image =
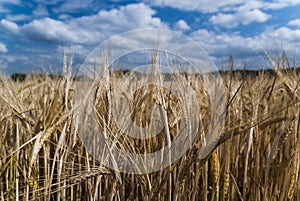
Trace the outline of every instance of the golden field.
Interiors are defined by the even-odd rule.
[[[205,200],[300,200],[300,101],[300,79],[295,60],[290,63],[284,54],[277,60],[271,60],[274,70],[248,71],[244,70],[232,71],[233,63],[225,70],[220,73],[225,87],[226,109],[224,126],[211,152],[207,157],[199,159],[200,150],[210,122],[211,111],[209,109],[211,104],[201,82],[201,76],[181,74],[182,78],[187,80],[195,91],[200,110],[199,111],[201,128],[191,146],[183,156],[169,167],[157,172],[138,174],[132,174],[115,171],[103,166],[86,150],[78,136],[78,125],[74,111],[74,92],[80,81],[84,85],[84,80],[78,81],[67,74],[56,77],[44,75],[29,76],[23,81],[13,81],[7,76],[1,75],[0,91],[0,201],[5,200]],[[97,83],[97,92],[93,98],[99,117],[99,127],[103,128],[109,125],[108,139],[116,140],[119,147],[135,153],[150,153],[167,145],[168,140],[175,140],[178,122],[192,119],[185,119],[181,107],[175,96],[152,86],[145,87],[137,91],[131,101],[132,120],[139,126],[147,126],[150,120],[147,115],[152,105],[160,104],[166,107],[168,130],[163,130],[158,136],[145,140],[132,139],[119,132],[116,125],[108,116],[109,94],[100,83]],[[120,75],[111,74],[111,79],[117,83]]]

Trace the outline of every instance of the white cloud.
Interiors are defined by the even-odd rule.
[[[281,27],[274,30],[268,30],[258,35],[250,37],[245,37],[237,33],[232,34],[224,33],[219,34],[215,32],[206,30],[204,29],[200,29],[191,33],[190,37],[196,41],[212,58],[216,62],[218,66],[224,61],[228,60],[229,55],[233,55],[236,60],[237,66],[239,66],[244,62],[248,60],[252,63],[253,67],[259,68],[259,66],[254,66],[260,63],[264,65],[260,67],[267,67],[268,63],[268,60],[264,60],[265,58],[265,50],[270,51],[274,51],[278,50],[280,51],[285,50],[290,57],[300,54],[300,29],[296,30],[290,29],[287,27]]]
[[[261,46],[258,41],[251,37],[244,37],[236,33],[237,34],[230,34],[224,33],[218,34],[212,31],[209,31],[204,29],[200,29],[190,34],[191,38],[195,40],[199,45],[211,55],[215,56],[216,57],[227,57],[232,53],[236,53],[243,54],[247,52],[256,51],[260,51]]]
[[[10,21],[15,21],[15,22],[28,20],[32,18],[30,15],[20,14],[15,15],[9,14],[7,16],[6,14],[6,19]]]
[[[164,7],[168,6],[169,7],[190,11],[199,11],[203,13],[214,13],[226,11],[233,11],[237,9],[238,7],[250,4],[256,6],[253,8],[268,10],[274,10],[281,9],[286,7],[300,4],[300,0],[272,0],[268,2],[257,0],[250,0],[252,1],[244,0],[240,1],[236,0],[219,0],[215,1],[209,0],[204,0],[200,1],[190,0],[181,1],[175,0],[152,0],[154,1],[147,0],[143,0],[145,1],[152,5]]]
[[[62,14],[58,16],[58,19],[65,21],[69,20],[73,18],[71,15],[66,14]]]
[[[77,57],[78,61],[87,55],[95,46],[100,44],[105,40],[113,36],[133,29],[144,28],[168,28],[168,25],[162,22],[160,18],[154,16],[156,11],[149,6],[143,3],[137,4],[129,4],[125,6],[121,6],[111,9],[101,10],[94,14],[87,15],[80,17],[67,17],[68,13],[60,13],[61,18],[55,19],[48,17],[40,17],[28,22],[28,19],[19,24],[18,20],[26,16],[6,16],[13,18],[16,22],[6,19],[0,19],[0,29],[16,33],[14,36],[19,38],[24,42],[28,43],[25,47],[20,45],[21,50],[19,51],[18,56],[25,56],[30,57],[34,55],[34,64],[30,58],[25,62],[20,62],[20,66],[27,68],[26,66],[38,67],[47,65],[52,66],[59,66],[61,61],[52,61],[62,57],[62,49],[68,49]],[[4,61],[9,64],[11,70],[19,70],[12,67],[19,62],[17,61],[7,57]],[[52,44],[47,46],[47,48],[41,48],[40,45],[35,45],[34,41],[46,42]],[[32,49],[42,50],[42,52],[36,51],[34,53]],[[14,48],[18,48],[17,43],[14,44]],[[43,4],[42,0],[40,3],[44,6],[47,2]]]
[[[246,11],[243,15],[238,15],[243,19],[242,24],[248,24],[255,21],[258,22],[263,23],[261,22],[266,22],[270,17],[271,19],[271,15],[265,13],[257,9],[253,9],[253,10]]]
[[[7,50],[6,45],[0,42],[0,52],[3,53],[7,53],[8,52],[8,48]]]
[[[167,7],[166,6],[189,11],[198,11],[202,13],[210,13],[215,14],[210,18],[210,22],[214,24],[229,28],[232,28],[241,24],[243,25],[247,25],[253,22],[266,22],[272,16],[266,12],[270,10],[282,8],[292,5],[295,5],[296,3],[300,3],[300,1],[282,0],[278,0],[270,2],[266,2],[257,0],[245,1],[230,0],[216,1],[207,0],[201,1],[188,0],[184,1],[172,0],[155,0],[151,2],[148,1],[150,4],[163,7]]]
[[[222,26],[228,28],[232,28],[237,26],[240,24],[247,25],[253,22],[259,22],[261,23],[266,21],[272,16],[257,9],[250,10],[246,10],[242,9],[240,11],[234,14],[225,14],[221,13],[216,15],[214,15],[210,18],[210,22],[214,23],[213,24]]]
[[[118,9],[102,10],[95,15],[85,16],[64,21],[61,21],[49,18],[45,18],[33,21],[20,27],[22,33],[23,33],[33,40],[47,41],[62,44],[67,43],[71,43],[84,44],[82,43],[93,44],[98,43],[109,36],[133,29],[140,28],[159,28],[168,27],[158,18],[153,16],[156,12],[148,6],[142,3],[138,4],[130,4],[126,6],[122,6]]]
[[[221,13],[216,15],[215,15],[210,18],[210,22],[214,23],[212,24],[222,25],[223,27],[230,28],[236,27],[239,23],[239,20],[236,15],[230,14],[225,14]]]
[[[81,41],[77,34],[72,30],[70,26],[69,26],[63,22],[59,21],[49,18],[45,18],[40,20],[35,20],[21,27],[22,33],[23,33],[28,37],[33,40],[37,40],[44,41],[59,43],[64,41],[73,42],[81,42]]]
[[[157,0],[149,1],[151,0],[145,0],[152,5],[153,5],[165,7],[166,6],[184,10],[189,11],[199,11],[205,13],[209,13],[218,12],[223,9],[226,9],[226,7],[231,6],[235,6],[240,4],[244,2],[233,0],[221,0],[217,1],[205,0],[200,1],[190,0],[181,1],[175,0]]]
[[[296,19],[295,19],[288,22],[288,25],[291,26],[300,27],[300,18]]]
[[[176,22],[175,27],[175,28],[185,31],[190,29],[190,27],[187,23],[187,22],[183,20],[180,20]]]
[[[1,26],[10,31],[14,33],[18,33],[19,32],[19,28],[17,24],[8,20],[4,19],[3,18],[0,22]]]
[[[299,46],[300,49],[300,29],[296,29],[296,30],[288,28],[289,27],[281,27],[271,32],[265,32],[261,34],[261,41],[269,41],[271,44],[271,41],[275,39],[277,40],[284,45],[288,45],[288,46],[292,45]]]
[[[300,4],[300,0],[274,0],[270,2],[266,2],[265,5],[265,9],[269,9],[276,10],[291,6],[298,5]]]

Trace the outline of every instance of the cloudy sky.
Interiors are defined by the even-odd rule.
[[[249,68],[261,68],[269,66],[264,59],[264,51],[270,51],[275,53],[279,50],[285,49],[291,57],[295,55],[300,57],[300,0],[270,0],[266,1],[250,0],[245,1],[231,0],[148,0],[141,1],[133,0],[7,0],[0,0],[0,70],[7,72],[29,72],[33,70],[49,70],[54,71],[62,66],[63,51],[69,51],[74,55],[75,65],[79,65],[90,52],[104,41],[117,34],[139,28],[162,28],[181,33],[195,40],[200,46],[206,50],[218,67],[227,62],[230,55],[233,55],[237,63],[237,68],[241,67],[241,63],[247,63]]]

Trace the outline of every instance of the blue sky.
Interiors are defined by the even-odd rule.
[[[238,68],[246,62],[249,68],[259,68],[268,67],[268,62],[264,60],[264,51],[267,50],[276,53],[277,49],[285,49],[290,57],[296,56],[300,57],[300,0],[272,0],[266,1],[250,0],[246,1],[228,0],[187,0],[183,1],[175,0],[146,0],[142,1],[132,0],[116,0],[5,0],[0,0],[0,71],[9,72],[30,72],[34,70],[55,71],[62,67],[63,52],[68,51],[74,55],[74,66],[79,65],[90,52],[105,40],[115,35],[137,28],[161,28],[182,33],[196,41],[200,46],[206,50],[218,67],[227,62],[230,54],[234,56]]]

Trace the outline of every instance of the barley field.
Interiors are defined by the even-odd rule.
[[[159,171],[141,174],[134,174],[119,172],[102,165],[85,147],[78,135],[79,126],[75,116],[73,97],[79,82],[84,85],[85,80],[77,79],[67,73],[61,76],[30,74],[22,82],[15,76],[13,80],[9,76],[1,75],[0,88],[0,201],[9,200],[176,200],[262,200],[300,200],[300,131],[300,77],[295,61],[289,61],[284,53],[278,59],[269,59],[274,69],[270,70],[249,71],[245,70],[233,71],[233,60],[226,69],[220,72],[225,87],[226,109],[224,127],[211,150],[205,157],[199,158],[200,151],[209,126],[211,114],[209,110],[211,103],[202,83],[200,75],[181,74],[182,78],[190,81],[191,87],[195,90],[198,103],[201,127],[190,147],[182,157],[170,166]],[[99,119],[99,128],[109,127],[108,138],[116,141],[121,148],[135,153],[151,153],[167,145],[168,140],[174,140],[179,122],[193,119],[185,119],[181,107],[175,96],[163,90],[159,90],[151,85],[136,91],[130,105],[132,111],[132,120],[141,127],[149,123],[148,113],[151,106],[158,103],[166,106],[166,113],[168,117],[167,128],[159,135],[146,140],[138,140],[122,135],[108,115],[109,93],[102,87],[101,83],[97,83],[97,92],[93,98]],[[111,80],[117,83],[120,76],[127,76],[121,73],[111,74]],[[63,67],[68,68],[68,63]]]

